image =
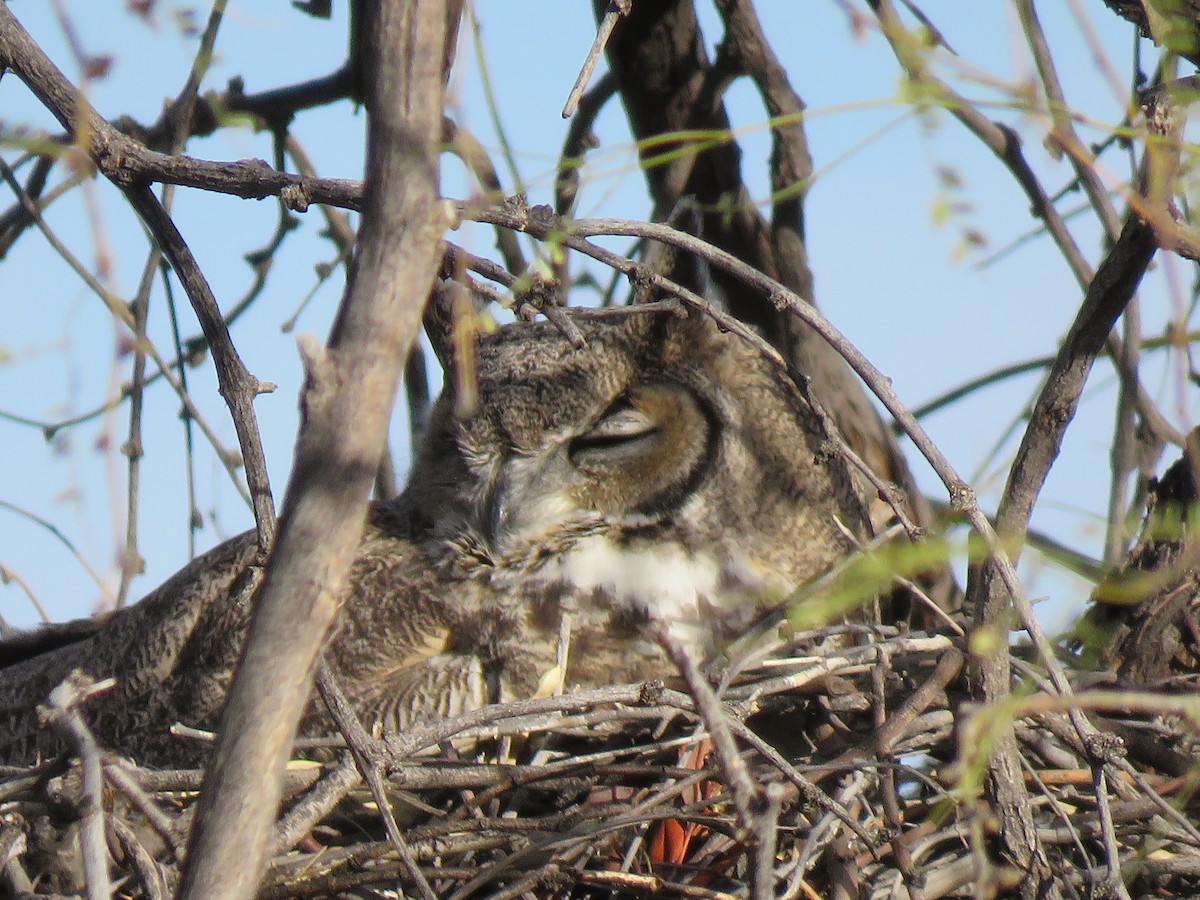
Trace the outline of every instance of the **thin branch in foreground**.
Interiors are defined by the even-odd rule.
[[[252,407],[253,397],[264,388],[248,371],[230,340],[213,293],[185,242],[144,179],[136,176],[133,160],[151,152],[120,133],[104,120],[26,32],[7,5],[0,5],[0,63],[17,75],[76,139],[86,139],[84,149],[95,164],[123,193],[150,230],[182,282],[193,305],[212,352],[222,395],[230,409],[245,463],[261,548],[264,552],[271,546],[274,530],[274,511],[261,443]]]
[[[52,690],[46,707],[40,709],[40,718],[60,731],[79,757],[82,771],[82,809],[80,837],[88,900],[111,900],[112,892],[108,863],[108,853],[105,832],[103,780],[99,748],[77,708],[91,695],[112,686],[112,680],[97,683],[81,673],[76,673]]]
[[[632,8],[633,0],[610,0],[609,6],[600,23],[595,37],[562,111],[562,119],[570,118],[574,113],[597,65],[601,54],[620,18],[628,15]]]
[[[399,829],[381,777],[383,755],[379,746],[366,731],[338,683],[336,677],[327,662],[323,659],[319,662],[316,684],[331,717],[346,740],[361,775],[367,781],[385,827],[385,831],[421,895],[426,900],[436,900],[436,896],[418,867],[417,862]]]

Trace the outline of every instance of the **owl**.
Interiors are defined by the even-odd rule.
[[[459,713],[493,702],[668,675],[673,671],[650,626],[663,627],[700,663],[852,548],[850,534],[867,532],[866,508],[841,460],[826,450],[826,434],[787,373],[738,336],[721,332],[709,318],[668,308],[638,307],[569,313],[587,343],[577,350],[548,323],[515,323],[479,337],[474,374],[478,397],[473,413],[462,414],[452,369],[401,496],[372,506],[327,658],[366,724],[385,730]],[[91,699],[84,710],[101,743],[151,765],[180,765],[202,757],[205,749],[169,733],[171,723],[213,728],[245,633],[260,572],[253,533],[246,533],[198,558],[136,605],[96,622],[35,636],[0,657],[0,757],[15,762],[58,749],[54,735],[38,727],[32,710],[73,668],[116,681],[112,689]],[[304,732],[330,731],[320,701],[313,700],[302,724]]]

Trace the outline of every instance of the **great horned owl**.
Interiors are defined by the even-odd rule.
[[[588,345],[577,351],[551,325],[518,323],[480,337],[477,352],[478,410],[461,419],[452,388],[439,400],[404,493],[391,503],[374,503],[350,578],[351,589],[326,655],[367,723],[389,728],[555,688],[620,683],[668,674],[670,666],[644,626],[651,617],[661,620],[699,661],[738,633],[766,606],[774,604],[850,550],[844,529],[865,532],[864,507],[839,459],[824,451],[824,433],[788,375],[737,336],[721,333],[708,318],[657,308],[570,313]],[[37,728],[32,710],[73,667],[118,683],[85,708],[102,743],[152,764],[178,764],[198,752],[166,732],[172,722],[212,728],[241,643],[257,578],[254,536],[246,533],[199,558],[134,607],[115,613],[80,641],[79,628],[66,631],[68,642],[0,669],[0,758],[21,759],[56,748],[55,738]],[[328,730],[319,702],[312,702],[303,728]],[[563,633],[569,635],[566,670],[556,665]],[[53,633],[34,642],[55,644]]]

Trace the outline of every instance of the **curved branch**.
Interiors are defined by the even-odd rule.
[[[243,454],[257,523],[260,548],[265,551],[270,545],[274,529],[274,512],[262,447],[252,407],[253,398],[263,387],[247,370],[230,339],[211,289],[178,230],[150,189],[148,181],[127,168],[125,151],[135,151],[136,143],[115,131],[94,109],[30,37],[6,5],[0,4],[0,63],[15,73],[75,138],[105,175],[119,187],[151,231],[186,289],[213,353],[221,392],[229,406]]]

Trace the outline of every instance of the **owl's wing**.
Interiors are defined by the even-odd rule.
[[[443,653],[397,670],[384,678],[354,691],[352,699],[365,725],[374,732],[401,733],[413,725],[430,723],[479,709],[494,699],[483,664],[477,656],[454,653]]]
[[[181,701],[174,684],[195,666],[192,660],[204,647],[223,648],[225,666],[231,668],[249,610],[250,581],[256,580],[257,543],[250,533],[229,540],[191,563],[136,605],[114,612],[102,624],[77,623],[50,630],[45,638],[21,645],[12,665],[0,665],[0,759],[18,763],[61,749],[58,736],[38,723],[37,707],[76,668],[98,681],[113,678],[116,685],[86,701],[81,710],[102,746],[166,764],[174,760],[158,758],[158,750],[173,739],[166,731],[174,720],[191,718],[175,706]],[[220,696],[208,699],[202,726],[219,708]],[[0,658],[7,662],[5,645],[0,643]],[[33,646],[41,652],[23,652]]]

